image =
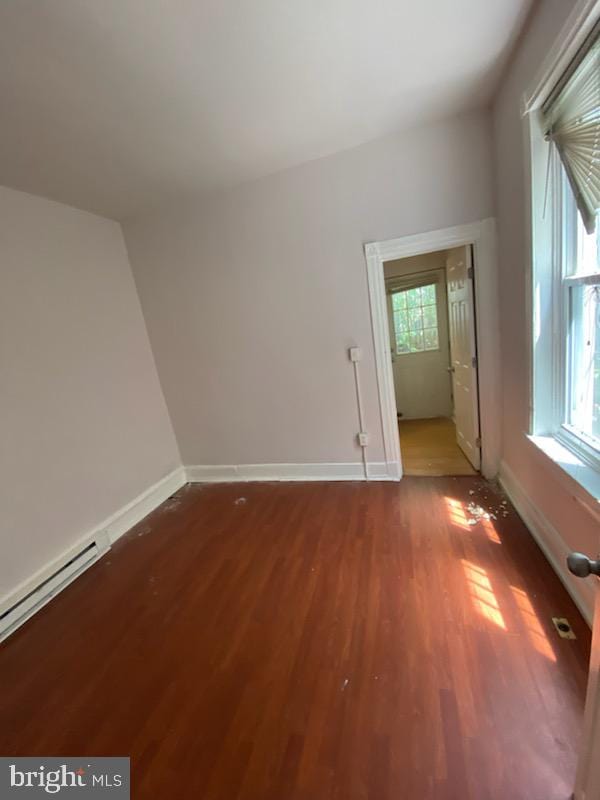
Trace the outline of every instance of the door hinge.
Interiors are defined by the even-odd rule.
[[[478,366],[478,361],[476,356],[472,357],[472,366],[473,368],[477,368]]]
[[[481,437],[477,437],[475,441],[475,443],[476,447],[481,448]]]
[[[473,280],[474,276],[474,268],[473,266],[469,266],[467,270],[467,275],[468,279]]]

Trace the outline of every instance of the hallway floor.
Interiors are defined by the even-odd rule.
[[[134,800],[200,798],[212,800],[565,800],[571,792],[581,725],[589,651],[589,630],[560,582],[507,500],[481,478],[405,478],[399,483],[306,483],[187,485],[117,543],[113,549],[0,646],[0,752],[4,755],[131,755]],[[567,616],[578,638],[573,641],[558,638],[550,617]],[[498,516],[470,524],[473,501]]]
[[[457,476],[476,475],[477,473],[461,450],[456,441],[456,428],[451,418],[433,418],[431,419],[399,420],[400,445],[403,469],[403,474],[410,476]]]

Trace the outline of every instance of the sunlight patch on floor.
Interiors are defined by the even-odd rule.
[[[478,525],[480,524],[488,539],[495,544],[501,544],[501,540],[491,519],[489,514],[480,508],[481,513],[474,514],[472,510],[475,504],[471,503],[466,507],[461,501],[446,496],[444,499],[446,506],[449,518],[452,524],[466,531],[472,530],[476,530]]]
[[[524,591],[511,585],[511,590],[524,622],[530,639],[536,650],[550,660],[556,663],[556,656],[529,598]]]
[[[444,498],[450,520],[453,524],[465,530],[470,530],[470,526],[468,523],[467,518],[463,504],[459,501],[452,498],[446,497]]]
[[[492,542],[496,544],[501,544],[501,540],[491,520],[489,519],[481,519],[480,522],[485,532],[488,539]]]
[[[466,560],[461,559],[470,592],[472,601],[475,607],[483,617],[506,632],[507,627],[497,599],[486,571],[482,568]]]

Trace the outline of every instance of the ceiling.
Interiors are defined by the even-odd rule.
[[[358,145],[416,124],[485,105],[490,99],[504,61],[530,5],[530,0],[430,0],[424,3],[413,0],[2,0],[0,7],[0,184],[46,196],[120,220],[183,193],[202,193],[232,185]]]

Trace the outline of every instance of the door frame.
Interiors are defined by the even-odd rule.
[[[478,357],[481,446],[481,470],[484,477],[493,478],[498,472],[500,461],[501,423],[500,376],[500,353],[496,235],[495,218],[488,218],[472,223],[405,236],[396,239],[367,243],[364,247],[365,253],[379,404],[385,458],[388,476],[398,481],[403,476],[392,367],[389,357],[389,332],[385,288],[384,262],[414,256],[466,245],[473,245],[475,284],[475,311]]]

